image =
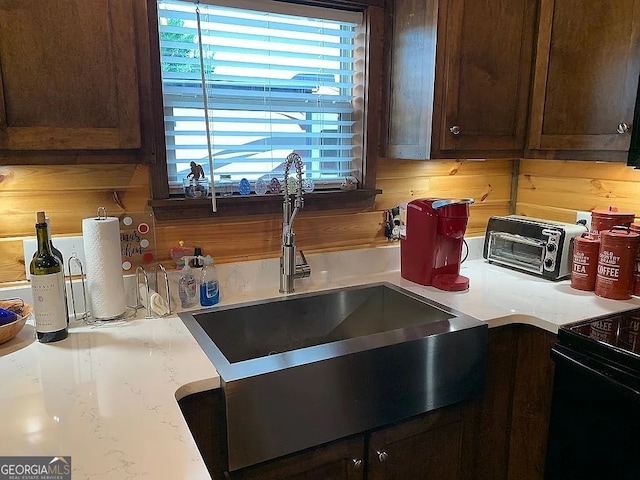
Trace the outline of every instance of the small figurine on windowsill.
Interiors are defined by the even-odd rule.
[[[201,165],[197,164],[193,161],[191,161],[190,164],[190,168],[191,170],[189,174],[187,174],[186,178],[193,177],[194,181],[205,177],[204,171]]]
[[[209,193],[209,181],[206,177],[202,166],[192,161],[190,164],[191,172],[183,179],[185,198],[198,198],[207,197]]]

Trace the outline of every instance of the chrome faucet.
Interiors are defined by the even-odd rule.
[[[280,287],[279,291],[282,293],[290,293],[294,292],[294,280],[298,278],[310,277],[311,270],[301,249],[300,254],[302,261],[301,265],[296,263],[296,257],[295,234],[292,229],[293,224],[299,210],[303,208],[302,165],[301,157],[297,153],[292,153],[287,156],[284,167],[284,188],[283,213],[282,253],[280,259]],[[292,164],[295,166],[297,183],[296,184],[296,194],[293,211],[292,210],[288,181],[289,177],[289,171]]]

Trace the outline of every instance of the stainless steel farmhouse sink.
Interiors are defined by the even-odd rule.
[[[488,330],[486,324],[434,302],[428,301],[392,284],[380,283],[371,285],[280,297],[276,299],[179,314],[219,373],[225,397],[229,470],[235,470],[310,447],[392,423],[431,410],[468,399],[480,393],[484,382]]]

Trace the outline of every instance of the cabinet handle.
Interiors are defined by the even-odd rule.
[[[379,462],[382,463],[386,462],[389,456],[387,452],[383,450],[382,451],[378,450],[376,453],[378,457]]]
[[[630,128],[630,127],[627,123],[623,122],[619,123],[616,130],[617,130],[617,133],[622,134],[624,134],[628,132]]]
[[[354,459],[356,458],[352,459],[353,468],[356,470],[361,470],[362,468],[362,459]]]
[[[459,135],[460,133],[460,127],[456,125],[453,126],[449,128],[450,132],[454,135]]]

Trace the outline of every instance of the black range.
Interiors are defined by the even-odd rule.
[[[545,479],[640,479],[640,462],[637,455],[637,447],[640,434],[640,308],[627,312],[604,316],[564,326],[559,329],[557,344],[552,348],[551,355],[555,363],[555,372],[545,471]]]

